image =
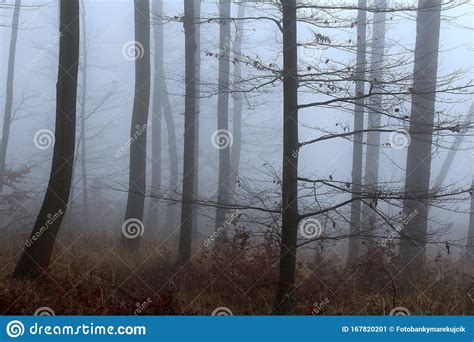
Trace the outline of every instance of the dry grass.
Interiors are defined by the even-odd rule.
[[[140,257],[130,258],[121,251],[118,240],[103,236],[87,237],[74,235],[62,236],[56,247],[53,262],[47,272],[34,281],[12,281],[9,276],[20,251],[22,236],[9,236],[3,240],[0,252],[4,264],[0,274],[0,306],[3,315],[32,315],[38,307],[50,307],[58,315],[208,315],[217,307],[227,307],[236,315],[266,315],[271,313],[277,279],[278,247],[269,241],[257,246],[243,233],[227,244],[224,252],[219,254],[211,248],[204,249],[193,257],[193,264],[179,270],[174,267],[175,255],[157,243],[142,244]],[[392,264],[384,263],[365,263],[349,269],[336,264],[331,258],[317,263],[298,262],[297,288],[293,296],[296,303],[296,314],[307,315],[386,315],[395,307],[405,307],[414,315],[474,315],[474,278],[460,266],[446,263],[441,267],[437,264],[418,271],[416,275],[408,275]],[[19,241],[16,245],[6,241]]]

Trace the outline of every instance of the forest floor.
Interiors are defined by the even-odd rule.
[[[46,309],[58,315],[209,315],[216,309],[235,315],[271,315],[277,280],[279,247],[268,240],[258,245],[251,243],[247,235],[242,234],[225,244],[224,253],[218,253],[211,247],[193,256],[193,263],[181,268],[174,267],[176,256],[158,243],[141,243],[140,256],[130,257],[123,253],[119,240],[105,237],[87,237],[76,235],[61,236],[56,245],[53,261],[48,271],[35,280],[25,281],[12,280],[10,275],[22,250],[20,235],[4,237],[0,247],[0,258],[4,261],[0,270],[0,308],[3,315],[32,315],[40,308]],[[474,315],[474,276],[455,263],[434,263],[410,276],[393,263],[370,261],[350,268],[340,265],[331,256],[310,262],[298,262],[296,289],[293,294],[297,315],[388,315],[394,309],[400,307],[411,315]],[[6,242],[18,241],[17,245]]]

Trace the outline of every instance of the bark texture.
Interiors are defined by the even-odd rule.
[[[431,170],[431,155],[433,126],[434,120],[439,43],[440,25],[441,0],[419,0],[417,14],[416,41],[411,111],[409,133],[411,140],[408,151],[406,171],[405,198],[403,208],[403,214],[408,216],[417,213],[413,220],[409,221],[402,231],[400,246],[400,255],[403,265],[415,264],[419,261],[423,262],[425,253],[428,219],[428,203],[427,199],[429,194]]]
[[[284,73],[283,80],[283,165],[282,188],[282,229],[278,287],[273,310],[274,314],[284,315],[293,313],[295,303],[292,296],[295,284],[296,262],[296,250],[298,226],[298,206],[297,189],[298,157],[296,152],[299,148],[298,139],[298,102],[297,43],[296,0],[283,0],[282,4],[283,12],[283,69]]]
[[[33,278],[39,275],[48,268],[57,234],[68,205],[72,177],[75,148],[77,81],[79,58],[79,0],[60,0],[60,45],[56,103],[55,141],[51,171],[47,191],[32,232],[27,242],[23,253],[14,270],[13,277],[18,278]]]

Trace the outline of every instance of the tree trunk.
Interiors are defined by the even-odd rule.
[[[47,190],[43,203],[32,232],[13,274],[14,278],[32,278],[38,275],[49,266],[55,240],[67,207],[71,184],[75,146],[77,80],[79,56],[79,0],[60,0],[60,28],[61,36],[60,41],[59,66],[57,86],[55,140],[51,172]]]
[[[466,242],[466,250],[464,255],[464,259],[466,263],[467,262],[469,267],[472,267],[474,262],[474,179],[472,182],[470,194],[471,194],[470,209],[468,232]]]
[[[376,11],[373,17],[373,26],[370,73],[371,91],[378,95],[371,95],[368,99],[368,118],[367,129],[370,131],[367,133],[365,169],[364,182],[364,192],[377,193],[379,170],[380,136],[380,132],[371,130],[376,130],[381,128],[381,114],[383,110],[382,99],[383,85],[384,50],[385,46],[386,0],[377,0],[375,4]],[[361,220],[362,235],[367,234],[370,236],[376,228],[376,215],[373,209],[369,206],[364,206],[362,222]],[[367,248],[371,251],[372,239],[367,239]]]
[[[362,133],[354,133],[352,172],[352,197],[350,223],[350,233],[348,257],[348,264],[353,263],[360,255],[360,241],[361,205],[361,201],[357,199],[360,195],[362,179],[363,137]],[[363,130],[364,126],[364,84],[366,65],[366,14],[367,0],[358,0],[357,32],[357,51],[355,76],[356,80],[355,91],[355,96],[358,97],[355,101],[354,118],[354,131],[359,132]]]
[[[244,20],[237,20],[236,25],[236,36],[233,45],[233,50],[234,60],[238,60],[234,64],[234,71],[233,75],[234,81],[233,106],[233,125],[232,129],[233,143],[231,153],[232,191],[235,191],[238,180],[239,174],[240,159],[241,155],[242,139],[241,128],[242,130],[242,112],[243,102],[242,95],[240,92],[241,87],[238,85],[241,80],[242,69],[240,59],[242,43],[243,28]],[[241,5],[238,8],[237,18],[243,18],[245,15],[245,6]]]
[[[229,121],[229,73],[230,67],[229,63],[230,33],[230,22],[228,19],[230,16],[230,2],[226,0],[219,0],[220,23],[219,46],[219,68],[217,116],[217,132],[218,136],[222,136],[230,142]],[[219,147],[219,169],[218,184],[217,205],[215,227],[217,230],[224,225],[226,210],[220,206],[229,203],[230,195],[231,172],[230,157],[230,144],[226,143]],[[224,229],[218,237],[218,243],[224,241],[228,232]]]
[[[199,127],[200,105],[200,67],[201,63],[200,46],[200,24],[195,22],[196,57],[195,55],[196,71],[196,107],[195,130],[195,169],[194,192],[194,196],[196,199],[199,195]],[[198,233],[198,224],[199,208],[196,204],[193,211],[192,228],[193,232],[196,236]],[[200,17],[201,7],[201,0],[194,0],[194,7],[195,17],[198,18]]]
[[[444,162],[438,175],[434,183],[433,189],[437,190],[441,188],[445,180],[451,166],[454,160],[456,154],[462,142],[463,142],[464,134],[467,130],[465,127],[462,127],[456,136],[452,144]],[[474,103],[472,103],[469,110],[467,115],[465,117],[463,124],[467,126],[473,120],[474,114]]]
[[[16,48],[18,32],[19,18],[20,14],[21,0],[16,0],[14,7],[12,21],[12,27],[9,51],[7,76],[6,91],[2,137],[0,144],[0,194],[3,190],[5,173],[6,169],[6,157],[10,131],[12,116],[13,93],[14,87],[14,75],[16,52]]]
[[[82,14],[81,19],[82,33],[81,31],[82,39],[83,56],[82,67],[82,83],[81,106],[81,115],[80,119],[81,123],[81,153],[80,155],[82,183],[83,220],[83,227],[84,231],[89,230],[89,225],[88,220],[89,216],[88,205],[88,186],[86,162],[86,112],[87,90],[87,73],[88,65],[87,67],[88,60],[87,41],[85,16],[84,2],[81,2],[82,6]]]
[[[294,304],[292,293],[295,284],[296,262],[296,253],[298,218],[297,178],[298,168],[298,155],[293,151],[298,151],[298,102],[297,45],[296,0],[282,0],[283,16],[283,102],[283,165],[282,188],[282,229],[278,288],[273,310],[274,314],[289,314],[293,312]]]
[[[414,219],[409,221],[402,231],[400,246],[400,256],[404,267],[410,263],[417,264],[424,261],[427,231],[429,182],[430,182],[432,133],[434,118],[439,44],[440,24],[441,0],[419,0],[417,15],[416,42],[411,113],[409,132],[411,139],[411,143],[408,149],[406,173],[406,178],[403,214],[408,216],[416,213]]]
[[[166,81],[166,75],[163,68],[162,94],[164,107],[163,112],[167,128],[168,144],[168,151],[170,163],[170,179],[169,183],[170,191],[169,196],[172,198],[176,197],[178,189],[179,176],[178,172],[178,158],[176,137],[175,126]],[[171,201],[167,206],[165,229],[168,232],[173,232],[177,222],[176,218],[177,204]]]
[[[132,115],[130,136],[131,141],[130,148],[130,163],[129,188],[125,218],[124,227],[121,228],[125,231],[131,222],[139,222],[139,230],[141,230],[141,234],[123,234],[122,240],[128,252],[136,254],[139,250],[140,240],[143,233],[143,218],[145,197],[146,177],[146,148],[148,123],[148,115],[150,95],[150,15],[149,0],[134,0],[135,44],[136,44],[135,67],[135,80],[134,99]]]
[[[195,59],[196,53],[195,26],[194,21],[194,0],[184,0],[184,4],[185,12],[184,16],[185,44],[185,116],[184,139],[183,168],[182,210],[181,217],[181,227],[177,265],[180,266],[184,265],[190,261],[192,249],[192,222],[194,203],[193,205],[194,196],[193,192],[194,188],[195,156],[195,131],[196,109],[196,83],[195,85],[196,69]]]
[[[153,78],[152,117],[151,142],[152,146],[151,173],[151,195],[149,202],[147,225],[148,234],[156,236],[158,232],[159,202],[161,183],[161,120],[163,105],[163,90],[161,86],[163,83],[164,54],[163,53],[164,43],[163,24],[161,18],[163,11],[163,5],[162,0],[152,0],[152,12],[154,17],[159,18],[153,25],[154,49],[154,69]]]

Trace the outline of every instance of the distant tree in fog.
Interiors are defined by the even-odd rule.
[[[146,228],[149,235],[156,236],[158,230],[159,202],[161,183],[162,164],[161,121],[163,109],[163,94],[162,83],[164,63],[163,58],[164,54],[163,33],[163,26],[161,20],[163,9],[163,4],[162,0],[152,0],[152,16],[159,19],[158,23],[153,23],[153,54],[154,58],[153,63],[153,84],[151,114],[151,121],[152,125],[151,130],[151,174],[150,195]]]
[[[383,113],[383,81],[385,38],[386,12],[387,0],[377,0],[374,5],[376,11],[373,16],[372,40],[370,56],[370,73],[369,77],[370,87],[369,91],[377,94],[369,97],[366,104],[368,108],[367,132],[365,164],[363,183],[363,188],[365,192],[377,193],[378,180],[379,176],[379,168],[381,137],[381,113]],[[369,206],[363,205],[362,211],[361,228],[362,235],[371,235],[375,232],[377,215],[371,207],[376,204],[371,202]],[[372,249],[374,241],[370,238],[367,242],[368,251]]]
[[[4,112],[2,136],[0,143],[0,193],[2,192],[4,184],[4,180],[6,169],[6,161],[7,149],[9,141],[10,131],[12,119],[13,95],[14,85],[14,77],[16,53],[16,49],[18,33],[19,20],[20,14],[21,0],[16,0],[13,11],[12,24],[8,60],[6,86],[6,91]]]
[[[440,26],[441,6],[441,0],[419,0],[418,4],[416,32],[416,43],[413,78],[411,111],[409,133],[411,137],[411,143],[408,149],[406,172],[405,197],[403,208],[403,213],[408,216],[416,213],[414,219],[410,220],[402,231],[400,245],[400,256],[404,265],[414,264],[424,258],[428,225],[428,199],[430,195],[431,153],[433,135],[437,80]]]
[[[183,172],[182,205],[180,234],[177,265],[182,266],[191,260],[192,244],[192,225],[194,204],[195,158],[196,154],[195,147],[196,104],[196,52],[197,46],[195,36],[195,25],[194,0],[184,0],[184,16],[183,20],[185,37],[185,112],[184,135]]]
[[[361,227],[361,213],[362,203],[359,199],[362,181],[363,140],[364,118],[364,105],[366,64],[366,31],[367,23],[366,14],[367,0],[358,0],[357,30],[357,49],[355,77],[355,94],[354,123],[354,135],[352,161],[352,197],[350,223],[350,231],[351,237],[349,241],[348,263],[352,263],[359,257],[361,244],[359,236]]]
[[[226,0],[219,0],[219,64],[218,85],[217,114],[217,138],[221,138],[225,141],[231,142],[231,134],[229,130],[229,84],[230,62],[229,62],[231,38],[230,33],[230,2]],[[231,191],[231,147],[229,142],[219,146],[219,171],[217,189],[217,205],[215,226],[216,230],[224,225],[226,210],[221,206],[229,203]],[[219,241],[225,239],[227,232],[224,230],[218,237]]]
[[[125,224],[130,220],[140,220],[143,225],[146,179],[146,155],[147,145],[148,115],[150,96],[150,13],[149,0],[134,0],[135,45],[135,83],[134,98],[131,121],[130,137],[131,141],[130,148],[130,158],[128,196],[125,217]],[[128,251],[134,253],[138,252],[140,243],[141,235],[134,238],[128,238],[124,235],[122,239],[124,245]]]

